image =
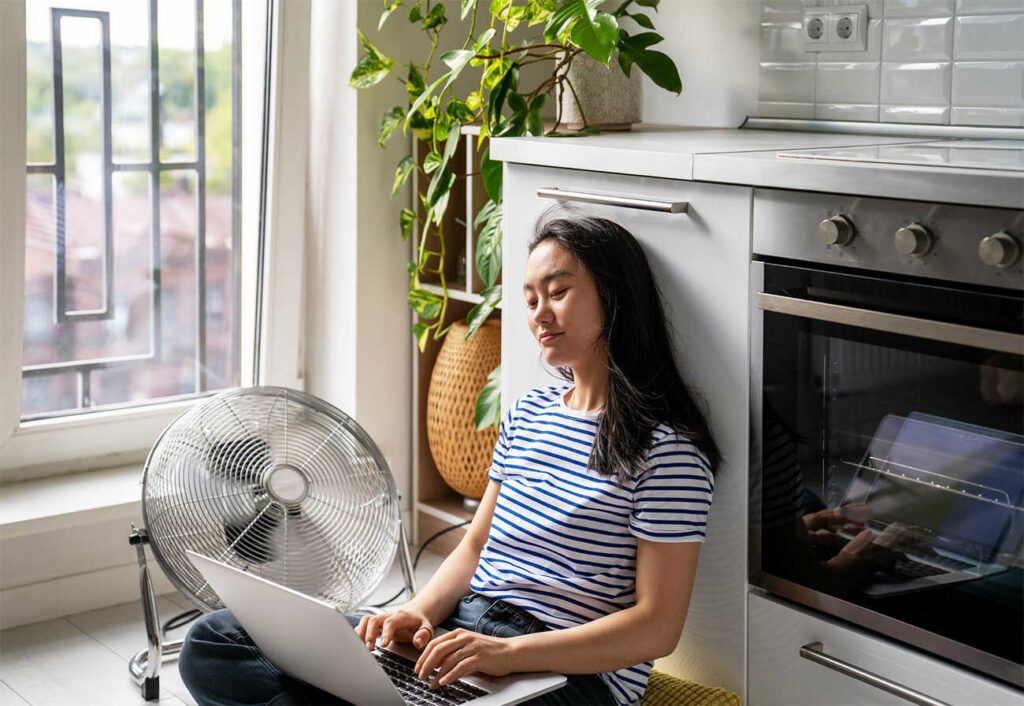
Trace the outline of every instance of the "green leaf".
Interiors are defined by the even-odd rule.
[[[409,237],[412,227],[416,220],[416,215],[410,208],[403,208],[399,214],[402,240],[404,241]]]
[[[411,65],[406,83],[407,92],[412,96],[419,96],[425,89],[425,83],[422,76],[416,67]]]
[[[491,133],[498,132],[494,128],[502,112],[506,98],[510,92],[514,92],[518,89],[519,72],[517,63],[513,63],[497,85],[491,93],[487,114],[490,118],[492,122]]]
[[[374,85],[384,79],[393,67],[393,61],[379,52],[375,46],[371,43],[361,31],[357,29],[358,35],[367,55],[354,68],[350,77],[349,84],[352,88],[361,89]]]
[[[481,91],[474,91],[467,96],[466,103],[467,106],[474,114],[483,108],[482,95]],[[467,120],[462,122],[468,122]]]
[[[464,101],[454,97],[447,105],[446,110],[447,114],[460,123],[467,123],[472,122],[476,115],[473,109]]]
[[[461,0],[461,5],[460,20],[466,18],[466,17],[476,4],[477,0]]]
[[[440,312],[443,300],[437,295],[427,290],[417,288],[410,290],[407,296],[407,300],[408,304],[417,314],[426,319],[432,319],[438,316]]]
[[[639,13],[629,15],[637,24],[648,29],[654,29],[654,25],[651,19],[646,15]]]
[[[443,152],[443,160],[445,164],[451,159],[458,147],[460,141],[462,137],[461,132],[461,124],[457,121],[451,126]]]
[[[423,322],[417,322],[412,324],[413,333],[419,349],[422,354],[424,352],[427,339],[427,335],[431,327],[430,324]]]
[[[410,23],[414,23],[419,21],[422,17],[422,13],[419,1],[415,6],[410,9],[409,17],[408,18]]]
[[[559,35],[569,27],[572,23],[589,14],[589,9],[585,0],[569,0],[554,11],[544,29],[544,37],[546,42],[553,43],[557,41]]]
[[[489,197],[496,202],[502,201],[502,189],[503,167],[502,162],[489,159],[489,147],[481,158],[481,172],[484,183],[485,189]]]
[[[424,159],[423,166],[423,170],[426,174],[430,174],[440,167],[442,163],[441,155],[435,151],[430,151]]]
[[[397,7],[401,5],[401,0],[387,0],[385,4],[385,8],[380,17],[378,24],[378,31],[381,29],[388,18],[394,11]]]
[[[379,145],[383,147],[393,132],[405,116],[404,110],[399,106],[395,106],[384,114],[379,139]]]
[[[525,125],[526,131],[530,134],[536,136],[543,136],[544,132],[544,128],[539,109],[535,109],[531,108],[526,114]]]
[[[477,239],[475,263],[477,270],[485,284],[489,287],[493,286],[502,269],[502,260],[503,212],[501,204],[490,201],[487,206],[492,206],[487,213],[486,222]],[[488,209],[486,205],[478,215],[477,220]]]
[[[499,284],[487,288],[481,293],[482,301],[472,308],[467,317],[469,329],[464,339],[468,341],[479,328],[496,307],[497,303],[501,301],[502,295],[502,286]]]
[[[443,3],[438,2],[423,19],[422,28],[424,31],[438,28],[447,23],[447,18],[445,14],[445,7]]]
[[[592,19],[588,14],[584,14],[573,26],[570,36],[572,41],[594,59],[607,66],[619,37],[619,30],[617,20],[613,15],[603,12],[597,12]]]
[[[635,0],[637,4],[641,6],[654,8],[656,11],[660,0]]]
[[[499,364],[488,376],[488,382],[481,391],[476,403],[474,413],[474,421],[478,430],[482,430],[490,426],[500,426],[501,414],[501,365]]]
[[[440,224],[446,209],[451,188],[455,180],[455,175],[446,165],[436,173],[429,186],[426,196],[427,220],[433,220],[436,224]]]
[[[661,52],[646,48],[663,41],[663,37],[657,33],[648,32],[632,36],[620,31],[619,45],[620,54],[619,65],[634,63],[660,87],[676,93],[681,92],[682,87],[677,68],[671,58]],[[624,53],[627,59],[621,58]],[[628,73],[623,67],[624,73]]]
[[[403,131],[408,125],[413,115],[417,114],[419,110],[429,99],[438,86],[445,80],[445,76],[441,76],[421,93],[411,107],[403,124]]]
[[[401,160],[396,170],[391,196],[393,198],[406,182],[415,164],[412,156],[409,155]]]

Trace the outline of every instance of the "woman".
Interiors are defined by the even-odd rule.
[[[653,660],[675,650],[685,619],[720,455],[703,415],[677,370],[660,295],[640,244],[616,223],[598,218],[563,218],[545,222],[530,242],[524,287],[530,332],[538,340],[545,362],[556,368],[569,383],[537,388],[520,397],[503,416],[487,488],[465,537],[414,599],[396,610],[359,619],[355,631],[371,650],[376,642],[408,641],[423,649],[415,669],[434,688],[476,671],[492,675],[549,670],[568,675],[568,685],[527,702],[531,704],[631,704],[642,697]],[[219,610],[198,622],[187,636],[180,660],[181,675],[198,703],[338,703],[326,694],[264,667],[256,679],[231,686],[221,676],[259,652],[227,611]],[[434,639],[435,625],[452,631]]]

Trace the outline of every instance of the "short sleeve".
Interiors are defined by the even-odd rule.
[[[494,482],[503,483],[506,477],[505,468],[505,462],[509,450],[512,426],[513,424],[513,408],[509,408],[502,416],[500,424],[499,436],[494,449],[491,467],[487,477]]]
[[[648,454],[646,471],[638,478],[633,491],[633,502],[629,525],[630,533],[637,537],[653,541],[668,542],[704,542],[713,491],[713,479],[707,459],[693,443],[675,432],[670,432],[654,443]]]

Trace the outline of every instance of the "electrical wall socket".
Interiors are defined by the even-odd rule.
[[[804,50],[810,52],[845,52],[866,50],[868,10],[865,4],[836,5],[828,8],[810,8],[805,10],[802,28]]]

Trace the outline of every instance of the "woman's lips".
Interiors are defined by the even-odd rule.
[[[556,337],[561,334],[561,332],[557,333],[548,334],[541,336],[539,340],[541,344],[549,342]]]

